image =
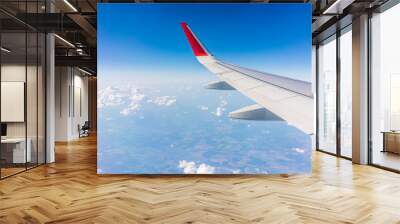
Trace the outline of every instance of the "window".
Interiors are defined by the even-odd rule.
[[[320,150],[332,153],[336,153],[336,74],[336,36],[333,36],[318,46],[318,54],[318,127],[318,146]]]
[[[371,57],[372,61],[371,82],[370,112],[372,149],[371,158],[373,164],[386,167],[393,169],[400,170],[400,100],[400,65],[399,61],[400,43],[400,34],[398,31],[398,21],[400,21],[400,4],[399,4],[379,14],[375,14],[371,19],[371,38],[372,42]]]
[[[340,154],[345,157],[352,158],[352,33],[351,26],[349,26],[341,31],[340,42],[340,123]]]

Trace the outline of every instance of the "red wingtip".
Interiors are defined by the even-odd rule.
[[[207,52],[196,37],[185,22],[181,22],[181,25],[188,40],[195,55],[196,56],[208,56],[208,54]]]

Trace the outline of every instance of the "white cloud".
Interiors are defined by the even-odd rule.
[[[219,106],[217,107],[215,112],[211,112],[215,115],[219,117],[223,115],[223,114],[226,109],[227,108],[225,108],[228,103],[227,101],[221,98],[220,98],[221,100]]]
[[[175,104],[176,102],[176,98],[171,96],[159,96],[161,97],[156,97],[147,101],[147,102],[157,104],[155,105],[162,106],[171,106]]]
[[[269,130],[264,130],[266,131],[262,131],[262,133],[267,134],[267,135],[271,133]]]
[[[120,110],[120,114],[126,116],[134,114],[142,107],[142,103],[148,98],[145,94],[143,94],[141,89],[136,88],[132,86],[118,87],[109,86],[105,88],[98,91],[98,106],[99,108],[115,106],[125,106]],[[150,98],[146,101],[149,103],[153,103],[159,106],[173,106],[176,102],[176,98],[172,96],[162,96],[158,97]]]
[[[101,108],[108,106],[116,106],[121,105],[124,101],[124,99],[126,96],[120,88],[113,87],[111,86],[106,87],[106,88],[99,90],[98,95],[98,107]]]
[[[131,86],[123,87],[117,87],[109,86],[105,88],[98,91],[98,108],[108,107],[113,106],[118,106],[128,104],[128,107],[121,111],[122,114],[129,114],[129,111],[135,110],[139,107],[138,103],[144,100],[146,96],[142,94],[140,89]]]
[[[135,101],[142,101],[145,97],[145,95],[143,94],[138,93],[131,95],[130,100]]]
[[[120,111],[121,114],[125,116],[131,115],[136,113],[141,107],[141,103],[145,98],[146,96],[138,91],[140,90],[136,89],[131,88],[130,91],[130,93],[128,98],[130,101],[129,105],[125,108]]]
[[[122,110],[121,109],[120,114],[121,114],[125,116],[126,116],[130,115],[134,112],[132,111],[128,108],[126,108]]]
[[[300,148],[293,148],[291,149],[301,154],[305,153],[305,150]]]
[[[188,162],[185,160],[181,161],[179,161],[179,165],[178,167],[183,169],[183,172],[186,174],[195,174],[196,172],[196,166],[195,162],[191,161],[193,162]]]
[[[228,103],[226,100],[222,99],[220,103],[221,106],[226,106]]]
[[[215,115],[219,117],[220,116],[224,113],[223,112],[224,108],[221,107],[217,107],[215,114]]]
[[[125,106],[121,109],[120,113],[125,116],[131,115],[136,113],[142,106],[142,102],[153,103],[159,106],[171,106],[176,104],[176,97],[172,96],[165,96],[153,97],[151,98],[143,94],[143,90],[132,86],[129,85],[121,87],[109,86],[103,89],[100,89],[98,93],[98,108],[101,108],[115,106]]]
[[[206,106],[200,106],[200,109],[204,111],[208,110],[208,107]]]
[[[233,169],[232,174],[240,174],[241,172],[241,170],[239,169],[235,170],[234,171]]]
[[[183,160],[181,161],[179,161],[179,163],[178,167],[183,169],[183,173],[186,174],[213,174],[215,170],[215,167],[208,165],[204,163],[201,164],[197,167],[195,162],[193,161],[187,162],[189,161]]]
[[[197,169],[196,173],[199,174],[213,174],[215,170],[215,168],[209,165],[202,163],[202,165],[201,163]]]
[[[127,108],[125,108],[119,112],[123,115],[126,116],[136,113],[139,110],[140,106],[138,103],[132,102],[131,102]]]
[[[119,113],[126,116],[134,114],[138,111],[141,106],[141,103],[146,97],[141,90],[132,86],[118,87],[109,86],[105,88],[100,90],[99,89],[98,98],[98,108],[114,106],[119,106],[126,105]]]

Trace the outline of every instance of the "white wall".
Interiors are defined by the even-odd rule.
[[[67,141],[79,138],[78,125],[83,125],[88,119],[88,78],[77,69],[70,67],[56,67],[56,76],[55,107],[55,120],[56,125],[55,138],[56,141]]]
[[[69,68],[65,67],[56,67],[55,70],[55,141],[68,141],[68,132],[69,127],[68,122],[69,111],[68,110],[69,106],[68,99],[69,101],[68,90],[70,82]]]
[[[75,138],[79,137],[78,126],[79,125],[83,125],[85,121],[88,121],[88,78],[80,75],[81,74],[80,72],[77,76],[75,72],[73,85],[74,87],[74,96],[70,96],[75,100],[70,104],[74,106],[71,109],[72,113],[71,126],[72,127],[71,131],[71,135]]]
[[[1,68],[1,76],[2,74],[1,81],[4,82],[22,82],[26,83],[26,71],[28,75],[29,86],[30,85],[36,86],[36,80],[32,80],[29,75],[34,74],[36,77],[36,67],[30,66],[25,67],[25,65],[11,64],[4,64]],[[27,116],[28,122],[28,138],[30,133],[29,131],[31,127],[33,131],[36,130],[36,121],[37,117],[36,113],[32,113],[32,109],[36,111],[37,104],[36,103],[36,88],[27,88],[27,106],[31,106],[30,107],[27,112],[28,112]],[[7,133],[8,137],[25,137],[25,122],[7,122]],[[8,108],[1,108],[2,110],[6,110]]]

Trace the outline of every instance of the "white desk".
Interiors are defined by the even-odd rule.
[[[26,152],[25,149],[25,138],[4,138],[6,139],[1,139],[1,144],[8,145],[14,145],[13,150],[13,163],[20,163],[31,162],[31,139],[29,138],[27,138],[27,143]]]

